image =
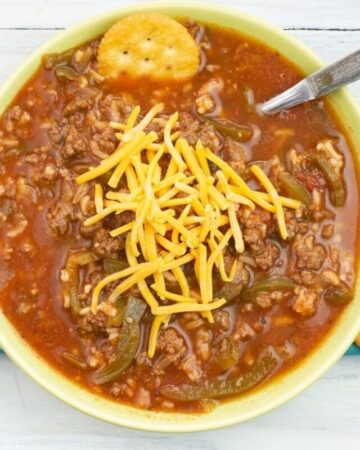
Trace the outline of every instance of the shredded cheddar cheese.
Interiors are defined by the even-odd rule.
[[[106,277],[97,284],[92,293],[91,312],[95,315],[102,302],[113,303],[123,294],[136,286],[154,316],[149,337],[148,354],[151,358],[155,355],[157,336],[162,326],[167,326],[173,314],[197,311],[210,321],[214,321],[212,312],[226,303],[226,299],[215,299],[213,292],[213,271],[217,269],[223,282],[231,282],[235,278],[238,262],[236,257],[230,270],[225,268],[223,251],[232,241],[238,254],[244,253],[245,247],[237,211],[242,208],[262,208],[276,216],[281,237],[285,240],[288,236],[285,222],[284,207],[295,209],[300,208],[300,202],[279,195],[268,177],[258,165],[252,165],[251,171],[265,191],[252,190],[244,180],[231,166],[216,155],[200,141],[193,148],[178,130],[178,112],[167,118],[156,116],[164,111],[164,104],[157,104],[142,117],[139,105],[133,109],[125,123],[110,122],[110,126],[115,129],[119,144],[115,151],[96,166],[76,178],[78,184],[87,183],[105,174],[108,178],[107,186],[98,182],[94,186],[94,200],[96,213],[84,221],[84,226],[92,226],[111,214],[120,215],[125,212],[132,212],[135,218],[109,232],[112,237],[123,236],[125,240],[125,252],[129,267]],[[188,273],[194,273],[199,289],[200,296],[189,288]],[[145,130],[153,122],[161,129],[163,133]],[[167,284],[169,279],[178,285],[175,293]]]

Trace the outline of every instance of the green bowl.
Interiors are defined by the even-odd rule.
[[[316,380],[340,358],[351,344],[360,327],[360,298],[359,283],[357,282],[355,299],[346,309],[338,323],[320,346],[294,370],[248,395],[222,404],[208,414],[192,415],[143,411],[113,402],[88,392],[66,378],[41,359],[21,337],[0,310],[0,343],[10,358],[30,376],[47,390],[70,405],[90,415],[118,425],[144,430],[167,432],[188,432],[214,429],[239,423],[258,416],[271,410],[295,396]],[[233,28],[274,48],[294,63],[306,73],[313,71],[321,66],[322,62],[315,54],[289,34],[260,20],[235,11],[227,10],[222,6],[215,7],[194,2],[194,6],[175,1],[168,4],[151,4],[129,7],[111,12],[86,21],[61,33],[35,51],[0,89],[0,114],[38,67],[43,53],[59,52],[94,38],[105,31],[116,21],[122,17],[139,11],[151,10],[177,17],[191,17],[198,20]],[[331,104],[337,112],[355,149],[360,149],[360,115],[358,107],[353,99],[346,90],[342,90],[328,98]],[[354,157],[359,164],[359,155],[357,151]]]

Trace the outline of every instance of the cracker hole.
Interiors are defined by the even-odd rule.
[[[147,57],[145,58],[144,59],[145,62],[149,62],[151,60]]]
[[[127,49],[126,51],[125,49],[122,53],[123,55],[127,55],[128,53]]]

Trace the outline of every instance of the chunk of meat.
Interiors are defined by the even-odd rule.
[[[316,306],[315,303],[317,299],[317,295],[315,291],[306,288],[301,286],[296,286],[294,290],[295,296],[293,301],[292,308],[295,312],[303,316],[310,316],[314,314],[316,310]]]
[[[236,172],[240,174],[244,172],[246,168],[246,163],[243,149],[241,144],[229,138],[225,138],[223,150],[223,158]]]
[[[333,236],[334,232],[334,224],[330,223],[326,224],[325,224],[322,226],[321,235],[324,239],[329,239]]]
[[[194,356],[196,355],[191,355],[184,359],[179,366],[179,368],[185,372],[190,381],[194,382],[198,382],[202,379],[203,374],[200,363],[196,357]]]
[[[326,257],[326,252],[323,246],[319,244],[314,244],[315,238],[313,235],[309,235],[304,239],[300,239],[295,242],[293,248],[295,253],[296,259],[296,264],[297,268],[302,269],[320,270],[323,265]]]
[[[220,310],[216,310],[213,314],[214,320],[217,325],[224,331],[225,331],[229,330],[231,325],[230,318],[228,311]]]
[[[210,124],[206,122],[202,123],[191,114],[186,112],[184,112],[179,115],[179,124],[181,135],[184,138],[188,141],[190,145],[194,146],[200,139],[204,146],[208,147],[217,154],[221,148],[222,144],[221,140],[217,134],[214,129]]]
[[[115,136],[115,131],[113,128],[107,127],[100,133],[97,133],[93,135],[93,140],[91,141],[93,146],[95,145],[101,152],[104,152],[108,154],[113,152],[115,149],[117,144],[117,140]],[[96,155],[95,151],[92,152]]]
[[[268,228],[271,223],[271,217],[270,213],[257,207],[255,210],[251,210],[248,208],[239,208],[237,212],[237,216],[240,223],[243,228],[244,226],[244,238],[245,242],[250,243],[256,242],[260,239],[263,240],[266,236]],[[255,230],[257,231],[250,232],[250,230]]]
[[[71,223],[75,222],[77,219],[76,207],[69,202],[67,202],[60,200],[54,205],[49,209],[47,216],[48,224],[51,230],[52,234],[56,237],[58,237],[66,235],[70,228]]]
[[[63,111],[64,118],[65,117],[67,117],[71,115],[79,112],[88,110],[92,107],[93,103],[93,99],[90,97],[81,96],[77,96],[68,103],[65,107]]]
[[[186,350],[186,346],[184,340],[177,332],[174,328],[167,328],[161,332],[157,341],[157,349],[162,352],[170,354],[176,354],[180,352],[183,353],[184,349]]]
[[[255,332],[251,326],[240,317],[239,317],[237,321],[234,329],[233,338],[236,341],[249,339],[255,336]]]
[[[107,216],[104,220],[104,224],[111,230],[124,225],[130,222],[135,220],[135,213],[132,211],[125,211],[120,214],[113,215]]]
[[[69,127],[67,119],[63,119],[61,122],[52,124],[52,125],[49,129],[48,133],[49,139],[52,145],[55,146],[59,144],[63,143],[68,134]]]
[[[310,286],[314,284],[316,280],[316,274],[313,272],[309,270],[302,270],[300,273],[300,277],[301,281],[304,286]]]
[[[86,140],[82,134],[78,132],[74,126],[71,126],[68,131],[68,133],[65,139],[65,143],[63,148],[61,152],[63,157],[67,159],[75,157],[80,157],[86,153],[88,149],[88,145]]]
[[[58,172],[56,166],[52,163],[50,163],[46,165],[43,173],[43,177],[46,181],[50,181],[50,182],[54,181],[57,177],[58,176]]]
[[[108,121],[120,122],[124,122],[133,109],[134,105],[133,99],[130,95],[116,96],[111,94],[107,94],[105,98],[100,101],[100,110],[102,119]]]
[[[280,255],[280,251],[276,244],[270,240],[262,241],[255,243],[250,245],[250,254],[254,259],[258,267],[259,267],[263,270],[269,270],[273,266]]]
[[[175,329],[171,328],[167,328],[169,329],[162,330],[157,341],[157,349],[160,354],[158,358],[155,361],[153,367],[154,373],[159,373],[163,372],[166,368],[172,364],[178,363],[187,353],[187,347],[184,340],[178,333]]]
[[[111,237],[108,230],[104,228],[100,228],[100,229],[96,231],[93,241],[93,246],[94,252],[98,257],[103,258],[109,258],[114,259],[118,258],[120,252],[124,247],[124,243],[122,237],[117,237],[115,238]]]
[[[91,313],[86,314],[83,318],[80,319],[79,324],[80,328],[85,331],[90,332],[90,331],[99,334],[105,333],[107,328],[108,318],[106,314],[99,310],[95,315]],[[112,351],[113,353],[113,348]]]
[[[298,222],[296,219],[295,214],[294,212],[289,210],[285,210],[285,215],[284,213],[285,219],[286,227],[288,234],[288,239],[291,239],[297,234],[298,230]]]
[[[261,292],[255,297],[254,301],[259,307],[264,308],[269,308],[271,307],[273,303],[271,293],[267,292]]]

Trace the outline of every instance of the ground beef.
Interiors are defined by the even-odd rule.
[[[334,224],[328,223],[330,224],[325,224],[322,226],[321,235],[324,239],[329,239],[333,236],[334,232]]]
[[[311,286],[315,283],[316,279],[316,274],[309,270],[302,270],[300,273],[300,277],[301,281],[304,286]]]
[[[100,101],[99,109],[101,114],[102,120],[120,122],[124,122],[134,107],[133,103],[133,99],[128,96],[127,97],[121,96],[115,96],[110,94]]]
[[[323,266],[326,256],[326,252],[323,246],[319,244],[314,244],[315,237],[312,234],[304,239],[299,240],[294,244],[293,248],[295,253],[296,259],[296,264],[297,268],[302,269],[306,269],[319,270]]]
[[[117,237],[115,238],[111,237],[108,230],[104,228],[99,228],[95,233],[93,241],[93,249],[95,254],[100,258],[109,258],[114,259],[118,258],[120,252],[124,247],[124,243],[122,237]]]
[[[216,153],[220,150],[222,144],[221,140],[217,134],[214,129],[209,123],[205,122],[201,122],[195,118],[192,114],[184,112],[179,114],[179,123],[181,135],[184,138],[188,141],[190,145],[194,146],[199,139],[202,141],[203,145],[209,148]]]
[[[55,146],[58,144],[60,144],[64,141],[67,136],[68,132],[68,123],[67,119],[61,119],[63,120],[59,123],[54,123],[49,129],[48,133],[49,139],[52,145]]]
[[[254,337],[256,333],[255,332],[249,324],[239,317],[236,323],[233,335],[233,339],[236,341],[241,340],[246,340],[246,339]]]
[[[179,368],[185,372],[191,382],[198,382],[202,379],[203,374],[200,363],[194,355],[192,355],[183,360],[179,366]]]
[[[160,354],[158,358],[154,362],[153,366],[153,370],[155,374],[163,372],[166,368],[172,364],[178,363],[187,353],[187,347],[183,338],[178,334],[176,330],[172,328],[168,328],[161,332],[157,341],[157,349]]]
[[[292,239],[296,234],[298,231],[298,222],[296,219],[294,211],[286,210],[285,211],[284,217],[285,216],[286,227],[288,234],[288,239]]]
[[[246,163],[243,150],[241,144],[227,137],[224,142],[223,153],[223,158],[237,173],[241,174],[245,171],[246,167]]]
[[[130,222],[135,220],[135,213],[132,211],[125,211],[120,214],[116,214],[116,215],[113,214],[109,216],[104,219],[104,225],[111,230],[124,225]]]
[[[77,96],[68,103],[65,107],[63,111],[64,118],[79,112],[83,112],[88,110],[92,107],[93,103],[93,99],[90,97],[86,96]]]
[[[258,267],[264,270],[269,270],[273,266],[275,262],[280,256],[280,251],[276,244],[269,240],[261,241],[254,243],[249,246],[251,255],[254,259]]]
[[[219,325],[222,330],[225,331],[229,330],[231,325],[230,320],[230,316],[228,312],[223,310],[218,310],[213,313],[214,320],[217,325]]]
[[[271,307],[273,303],[272,298],[270,293],[266,292],[262,292],[258,294],[254,300],[254,303],[260,307],[261,308],[269,308]]]
[[[317,295],[314,291],[301,286],[296,286],[294,292],[296,296],[293,301],[292,306],[293,310],[297,313],[303,316],[309,316],[315,313],[316,309],[315,303],[317,299]]]
[[[311,192],[315,189],[320,190],[324,188],[325,186],[325,181],[323,177],[323,175],[317,168],[313,167],[310,167],[312,168],[300,172],[296,174],[296,176],[297,180],[301,182],[306,188],[309,192]]]
[[[43,173],[43,178],[47,181],[53,182],[57,177],[58,176],[58,172],[56,166],[52,163],[50,163],[46,165]]]
[[[175,354],[181,352],[186,348],[184,340],[177,332],[174,328],[169,328],[162,331],[159,336],[157,342],[157,349],[162,352],[170,354]]]
[[[76,157],[80,157],[85,154],[88,150],[88,144],[86,140],[82,134],[78,132],[74,126],[69,126],[68,133],[66,137],[64,146],[61,151],[62,156],[66,159]]]
[[[264,227],[249,228],[245,228],[243,232],[243,236],[244,240],[247,244],[254,244],[258,242],[263,240],[265,238],[266,230],[266,226],[262,226]]]
[[[68,232],[70,228],[70,224],[77,220],[76,207],[70,203],[60,200],[49,209],[47,216],[48,224],[51,230],[52,234],[56,237],[64,236]]]
[[[80,319],[79,325],[80,323],[80,327],[87,331],[93,331],[97,333],[105,333],[106,327],[107,329],[108,318],[103,312],[99,311],[95,315],[91,313],[87,314],[82,321]],[[112,353],[112,346],[110,346],[109,352]]]
[[[237,212],[237,216],[240,223],[243,228],[243,233],[244,241],[248,244],[252,244],[256,243],[265,239],[269,226],[271,223],[271,215],[266,211],[259,208],[252,211],[248,208],[239,208]]]
[[[92,146],[94,146],[94,142],[95,143],[98,149],[102,152],[109,153],[107,154],[112,153],[115,149],[117,144],[117,140],[115,136],[115,131],[113,128],[107,127],[100,133],[98,133],[94,134],[92,142]],[[94,151],[92,152],[96,154]]]

